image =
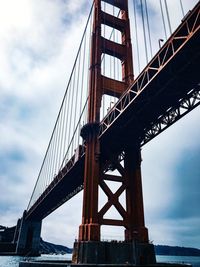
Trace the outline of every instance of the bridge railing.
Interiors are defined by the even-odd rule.
[[[29,209],[28,212],[28,216],[33,212],[36,207],[40,205],[40,204],[46,197],[70,171],[79,160],[84,156],[85,152],[85,146],[79,145],[80,146],[76,149],[74,154],[71,159],[68,160],[68,161],[62,169],[61,167],[61,169],[48,186],[41,194]],[[83,189],[83,185],[81,184],[79,187],[75,188],[75,190],[71,192],[67,195],[63,201],[64,202],[70,199],[71,198]],[[51,210],[49,210],[46,214],[45,212],[45,216],[53,211]],[[58,206],[62,205],[60,204],[62,203],[58,203]],[[56,207],[55,205],[54,210]]]

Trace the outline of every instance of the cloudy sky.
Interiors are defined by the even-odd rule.
[[[0,0],[0,123],[0,224],[10,226],[14,225],[27,206],[42,162],[68,80],[90,7],[92,1],[86,0]],[[200,133],[199,115],[200,107],[196,109],[145,146],[142,151],[143,159],[142,165],[146,224],[149,229],[150,239],[156,244],[162,244],[200,247],[200,194],[199,190],[200,182],[200,143],[199,139]],[[78,227],[81,222],[82,192],[43,221],[42,236],[45,240],[71,246],[78,233]],[[157,0],[148,0],[153,43],[153,52],[155,53],[158,47],[158,38],[164,38],[159,6]],[[180,0],[168,0],[173,29],[177,26],[181,19]],[[182,0],[185,14],[198,0]],[[102,234],[107,238],[118,237],[118,233],[105,229]],[[145,66],[144,51],[141,55],[141,68]],[[142,49],[143,37],[140,29],[140,49]],[[135,65],[136,75],[138,72],[138,64],[135,56]],[[141,15],[138,10],[138,20]],[[129,1],[131,8],[133,1]]]

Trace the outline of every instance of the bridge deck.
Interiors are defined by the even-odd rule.
[[[109,146],[110,149],[120,151],[125,141],[131,145],[136,139],[143,145],[187,113],[200,104],[199,64],[200,60],[200,3],[198,3],[162,48],[151,61],[138,77],[133,84],[123,95],[101,123],[100,137],[101,149]],[[81,146],[79,158],[76,162],[75,155],[54,179],[45,191],[30,209],[27,214],[27,218],[32,218],[42,219],[80,191],[83,187],[84,157],[84,148]],[[184,111],[180,111],[181,107]]]

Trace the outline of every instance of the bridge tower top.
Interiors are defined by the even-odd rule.
[[[120,9],[118,18],[107,13],[102,10],[102,0],[94,0],[94,16],[92,37],[91,52],[90,80],[89,89],[89,98],[88,121],[90,123],[98,123],[100,119],[100,109],[101,105],[102,95],[114,95],[118,97],[122,94],[133,81],[133,73],[132,50],[130,31],[130,27],[128,9],[128,0],[104,0],[104,2],[112,5]],[[107,77],[103,76],[101,72],[101,68],[102,56],[105,54],[118,58],[121,62],[122,68],[122,81],[115,80]],[[121,42],[120,44],[110,40],[106,39],[102,36],[102,26],[103,24],[121,32]]]

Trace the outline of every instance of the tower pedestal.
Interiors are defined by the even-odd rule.
[[[72,258],[72,262],[76,264],[80,263],[83,264],[119,264],[142,265],[155,264],[156,262],[154,248],[153,244],[132,242],[116,242],[118,241],[109,242],[97,241],[99,242],[91,241],[84,241],[80,242],[74,242],[74,249]]]
[[[19,234],[17,242],[16,250],[16,254],[21,255],[36,256],[40,255],[39,252],[40,242],[41,228],[42,222],[40,221],[30,221],[25,219],[26,212],[24,212],[21,222]]]

